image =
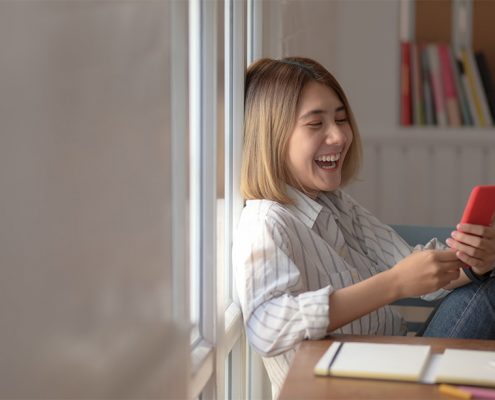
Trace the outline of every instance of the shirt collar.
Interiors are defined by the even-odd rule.
[[[323,206],[318,203],[303,193],[290,186],[287,185],[287,193],[294,202],[294,204],[287,206],[290,211],[309,228],[312,228],[314,224],[316,219],[321,211]]]

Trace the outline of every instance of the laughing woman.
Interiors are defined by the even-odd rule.
[[[445,298],[424,331],[424,335],[495,339],[495,285],[491,273],[495,264],[495,228],[466,224],[458,226],[446,246],[433,239],[425,246],[413,250],[393,229],[382,223],[341,189],[356,176],[361,160],[361,141],[351,108],[339,83],[323,66],[307,58],[288,58],[280,60],[261,59],[246,71],[245,124],[241,190],[246,201],[235,237],[233,252],[237,288],[250,344],[262,355],[272,384],[273,398],[277,396],[298,343],[305,339],[319,339],[330,333],[343,333],[373,335],[402,335],[406,333],[404,319],[388,305],[399,298],[419,296],[429,299]],[[472,265],[474,274],[484,278],[482,282],[472,282],[462,271],[462,264]]]

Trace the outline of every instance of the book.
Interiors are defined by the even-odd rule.
[[[400,344],[371,343],[359,342],[344,342],[334,341],[315,366],[314,371],[315,375],[328,376],[418,382],[427,384],[440,383],[448,383],[495,387],[495,351],[445,349],[444,353],[434,354],[430,345]]]
[[[483,386],[490,386],[495,387],[495,352],[491,351],[452,349],[446,349],[439,361],[435,374],[435,378],[436,382],[450,383]]]
[[[461,110],[462,120],[462,124],[465,126],[473,126],[474,122],[470,110],[469,101],[464,84],[463,84],[461,76],[464,75],[463,68],[461,72],[459,65],[459,62],[455,56],[453,52],[449,45],[448,52],[449,57],[452,68],[454,81],[456,87],[456,91],[458,95],[458,99]]]
[[[430,78],[432,86],[433,99],[437,125],[442,126],[447,126],[447,116],[445,106],[445,98],[443,84],[442,80],[440,63],[438,51],[436,43],[431,43],[426,45],[428,55]]]
[[[388,344],[377,344],[357,342],[334,342],[315,367],[315,374],[320,375],[329,375],[343,377],[356,377],[378,379],[388,378],[394,380],[417,381],[421,378],[421,374],[425,367],[431,351],[430,346],[418,345]]]
[[[423,85],[421,73],[421,63],[419,46],[415,43],[411,43],[410,47],[411,51],[410,59],[411,61],[411,76],[412,98],[412,105],[413,123],[418,126],[425,125],[424,104],[423,89]]]
[[[428,54],[427,50],[425,45],[420,45],[421,73],[423,91],[424,111],[425,125],[436,125],[436,120],[434,107],[433,102],[433,96],[431,83],[430,76]]]
[[[401,53],[401,91],[400,100],[401,108],[400,121],[402,126],[408,126],[412,124],[411,96],[410,57],[410,41],[401,41],[400,45]]]
[[[475,108],[480,122],[480,126],[485,127],[490,126],[493,124],[491,116],[489,112],[487,100],[481,83],[481,79],[474,58],[472,50],[467,48],[461,50],[461,55],[471,91],[472,91]]]
[[[449,125],[451,126],[458,127],[462,125],[461,113],[456,86],[454,80],[454,74],[450,58],[450,49],[447,43],[438,43],[438,53],[440,64],[441,76],[443,84],[445,103],[445,107]]]
[[[462,55],[461,51],[459,50],[456,56],[457,65],[460,76],[461,81],[466,95],[466,99],[472,121],[472,126],[481,126],[480,117],[475,106],[474,94],[467,75],[465,67],[465,63],[463,62]]]
[[[492,120],[495,120],[495,89],[486,58],[484,53],[480,51],[474,53],[475,59],[480,75],[482,83],[487,100]]]

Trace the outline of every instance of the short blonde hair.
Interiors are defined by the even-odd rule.
[[[265,58],[257,61],[248,68],[245,83],[245,113],[244,140],[241,173],[241,193],[244,199],[267,199],[290,205],[292,201],[286,191],[286,183],[299,186],[290,173],[287,164],[288,142],[294,127],[298,100],[305,85],[312,80],[330,87],[343,103],[353,134],[353,140],[344,161],[342,168],[342,185],[346,185],[356,177],[362,161],[362,144],[354,116],[343,89],[331,73],[316,61],[300,57],[291,57],[278,60]]]

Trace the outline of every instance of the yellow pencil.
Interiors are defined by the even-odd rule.
[[[450,395],[457,398],[464,399],[470,399],[472,398],[472,394],[466,391],[460,389],[454,386],[445,384],[440,384],[438,388],[439,392],[443,394]]]

